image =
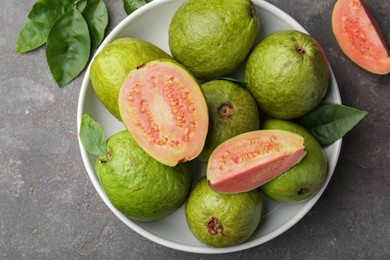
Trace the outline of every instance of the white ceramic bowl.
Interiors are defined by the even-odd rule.
[[[112,205],[101,186],[94,169],[96,157],[88,154],[79,141],[82,158],[91,181],[104,202],[120,220],[137,233],[155,242],[167,247],[183,251],[208,254],[234,252],[250,248],[266,242],[278,236],[295,224],[310,210],[322,194],[332,175],[337,162],[341,146],[341,139],[325,149],[329,165],[329,173],[325,184],[320,192],[314,197],[306,202],[290,205],[276,203],[264,197],[264,202],[262,219],[258,228],[249,240],[239,245],[225,248],[214,248],[204,245],[194,237],[187,226],[184,214],[184,206],[172,215],[162,220],[150,223],[145,223],[134,221],[126,217]],[[97,51],[98,53],[110,42],[117,38],[128,37],[140,38],[149,41],[169,53],[168,38],[168,30],[171,19],[176,10],[185,0],[155,0],[139,9],[124,19],[105,39]],[[123,124],[112,116],[103,106],[95,95],[89,78],[90,68],[88,67],[82,85],[79,99],[77,117],[77,127],[80,128],[82,114],[88,114],[102,125],[107,137],[125,128]],[[292,29],[307,32],[304,28],[288,15],[276,7],[262,0],[253,0],[260,20],[261,30],[258,40],[275,31],[286,29]],[[331,82],[326,101],[334,103],[341,104],[340,93],[333,72],[331,72]],[[204,174],[204,165],[197,165],[197,178]],[[242,79],[243,71],[243,65],[232,77]]]

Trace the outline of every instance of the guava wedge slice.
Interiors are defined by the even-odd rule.
[[[178,163],[192,160],[199,155],[204,146],[208,128],[208,114],[207,105],[201,89],[198,83],[191,73],[184,67],[173,60],[161,59],[145,63],[131,71],[123,83],[119,92],[118,104],[121,118],[130,133],[141,148],[152,157],[161,163],[170,166],[174,166]]]
[[[304,140],[302,136],[294,133],[282,130],[258,130],[241,134],[229,139],[221,144],[214,150],[209,159],[206,173],[210,187],[216,191],[222,193],[236,193],[245,192],[254,189],[275,178],[289,169],[301,160],[306,154],[305,149],[303,144]]]
[[[372,73],[379,74],[386,74],[390,73],[390,56],[388,47],[382,31],[378,23],[363,0],[338,0],[334,7],[332,15],[332,26],[333,32],[338,43],[343,52],[356,64],[362,68]]]

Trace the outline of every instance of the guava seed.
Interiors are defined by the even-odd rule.
[[[276,140],[275,136],[271,136],[266,139],[259,139],[253,138],[236,144],[231,148],[226,151],[224,155],[220,158],[221,166],[222,168],[228,161],[232,161],[236,163],[241,163],[262,155],[273,152],[280,152],[281,148],[275,141]]]

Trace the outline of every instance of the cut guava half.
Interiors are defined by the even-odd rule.
[[[168,166],[174,166],[178,163],[192,160],[197,157],[202,150],[205,143],[208,127],[208,114],[206,102],[200,87],[194,76],[178,63],[171,60],[162,59],[146,63],[130,72],[120,89],[118,103],[121,118],[128,130],[142,149],[156,160]]]

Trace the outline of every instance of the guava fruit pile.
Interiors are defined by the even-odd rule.
[[[185,216],[190,229],[198,240],[213,247],[226,247],[245,242],[261,225],[262,195],[281,203],[294,203],[306,200],[314,196],[324,184],[327,174],[327,161],[321,146],[307,130],[291,120],[307,113],[319,105],[327,92],[329,81],[329,67],[322,48],[314,38],[304,33],[293,30],[276,32],[257,42],[260,27],[254,4],[249,0],[187,0],[178,9],[172,19],[169,30],[170,55],[148,42],[134,38],[121,38],[110,43],[96,56],[91,65],[90,78],[96,94],[108,110],[126,126],[126,130],[111,136],[107,141],[107,153],[96,160],[96,170],[102,185],[114,206],[130,218],[141,221],[154,221],[167,216],[185,204]],[[191,184],[190,165],[196,161],[207,163],[207,173],[196,183]],[[229,78],[241,65],[245,66],[244,81]]]

